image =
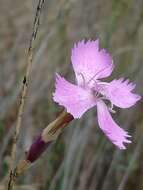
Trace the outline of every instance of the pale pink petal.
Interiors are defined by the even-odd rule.
[[[53,95],[53,97],[54,101],[65,107],[70,114],[72,114],[74,118],[80,118],[87,110],[95,105],[96,105],[96,101],[90,90],[91,89],[84,89],[78,86],[72,84],[67,81],[62,77],[58,75],[56,75],[56,87],[55,92]]]
[[[132,92],[132,91],[135,87],[135,84],[129,82],[129,80],[125,80],[122,78],[120,79],[111,81],[110,83],[105,83],[105,85],[100,85],[102,86],[101,91],[102,91],[101,93],[105,95],[113,104],[121,108],[127,108],[132,106],[138,101],[141,99],[141,96],[138,95]]]
[[[88,40],[87,42],[81,41],[74,45],[74,49],[73,47],[72,52],[71,58],[72,64],[76,75],[77,81],[79,85],[83,84],[83,76],[85,81],[87,84],[91,79],[92,78],[97,79],[104,78],[110,76],[111,73],[113,69],[113,62],[111,56],[103,49],[99,50],[99,40],[93,41]]]
[[[97,103],[97,110],[98,122],[100,127],[105,134],[111,141],[111,142],[119,148],[122,149],[126,149],[125,145],[123,144],[126,143],[131,143],[131,141],[126,138],[131,136],[130,135],[116,124],[112,118],[105,103],[103,101],[99,100]]]

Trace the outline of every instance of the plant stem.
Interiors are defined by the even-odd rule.
[[[39,0],[37,7],[36,13],[35,17],[34,22],[32,33],[30,40],[30,41],[27,54],[27,63],[25,75],[23,79],[21,94],[17,119],[13,141],[11,153],[11,160],[9,176],[8,187],[7,189],[10,190],[14,189],[13,188],[15,176],[14,175],[14,168],[16,156],[17,141],[18,141],[21,125],[23,113],[24,108],[25,100],[27,93],[28,86],[29,82],[29,77],[30,75],[33,58],[33,43],[36,38],[39,26],[40,20],[40,14],[45,1],[46,0]]]

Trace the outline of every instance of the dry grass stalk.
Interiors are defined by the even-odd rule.
[[[20,102],[19,107],[17,119],[15,131],[13,139],[13,142],[11,154],[11,162],[9,176],[8,186],[8,190],[12,190],[13,188],[15,175],[14,177],[14,169],[16,154],[16,148],[19,135],[21,126],[23,112],[24,108],[25,100],[27,93],[28,86],[30,73],[31,72],[31,68],[33,60],[33,43],[36,38],[39,25],[40,15],[42,8],[44,4],[45,0],[39,0],[35,17],[33,29],[32,35],[30,41],[29,47],[28,48],[27,57],[27,61],[26,72],[24,77],[22,86]]]

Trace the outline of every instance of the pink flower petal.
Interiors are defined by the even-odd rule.
[[[56,89],[54,95],[53,93],[53,97],[54,101],[65,107],[69,113],[73,115],[74,118],[80,118],[87,110],[95,105],[96,105],[96,101],[91,92],[89,89],[84,89],[78,86],[72,84],[67,81],[59,75],[56,75]]]
[[[99,100],[97,103],[97,110],[98,122],[100,127],[105,134],[111,141],[114,144],[120,149],[126,149],[126,148],[123,143],[131,143],[131,141],[126,138],[129,137],[130,137],[126,131],[125,131],[116,124],[112,118],[105,103],[103,101]]]
[[[83,76],[85,81],[87,84],[89,80],[90,81],[91,78],[97,79],[104,78],[110,76],[111,73],[113,69],[113,62],[111,56],[103,49],[99,50],[99,40],[93,41],[88,40],[87,42],[81,41],[74,45],[74,49],[73,47],[72,52],[71,59],[72,63],[76,76],[77,81],[79,85],[83,84]]]
[[[138,95],[132,92],[132,91],[135,87],[136,86],[132,83],[129,83],[129,80],[125,80],[122,78],[120,79],[111,81],[111,82],[104,85],[103,86],[102,91],[101,93],[105,95],[113,104],[121,108],[127,108],[132,106],[138,101],[141,99],[141,96]]]

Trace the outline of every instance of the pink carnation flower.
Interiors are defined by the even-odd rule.
[[[126,149],[124,143],[131,143],[131,141],[127,138],[132,137],[128,133],[118,126],[112,118],[109,112],[115,112],[113,109],[113,105],[122,108],[128,108],[134,105],[142,97],[132,92],[136,85],[126,80],[122,79],[115,79],[109,83],[100,81],[100,79],[110,76],[114,68],[113,61],[110,55],[106,51],[105,49],[99,49],[99,40],[95,41],[86,41],[88,42],[81,41],[74,45],[72,52],[71,59],[73,68],[75,73],[77,84],[75,85],[69,82],[59,75],[56,75],[56,88],[55,92],[53,96],[54,101],[65,107],[69,113],[73,115],[74,118],[79,118],[89,109],[97,105],[97,110],[98,122],[101,129],[105,134],[118,148],[122,149]],[[111,106],[105,104],[103,100],[108,100],[111,104]]]

